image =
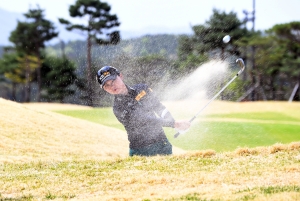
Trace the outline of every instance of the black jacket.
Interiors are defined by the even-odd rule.
[[[135,149],[140,148],[159,141],[167,139],[162,127],[174,127],[174,120],[171,114],[167,110],[165,106],[155,97],[151,89],[147,85],[143,84],[139,84],[132,87],[128,87],[128,95],[116,95],[114,100],[113,111],[118,120],[123,124],[126,130],[128,135],[128,139],[130,143],[130,148]]]

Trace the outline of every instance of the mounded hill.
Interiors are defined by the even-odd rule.
[[[0,98],[0,135],[1,161],[7,161],[14,162],[19,161],[42,160],[49,160],[84,159],[105,159],[113,157],[123,157],[128,155],[128,143],[126,133],[119,130],[94,123],[58,114],[44,109],[42,104],[35,108],[25,104],[20,104]],[[71,105],[67,105],[66,108],[71,107]]]

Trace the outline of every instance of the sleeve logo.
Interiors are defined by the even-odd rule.
[[[138,101],[147,94],[146,93],[144,90],[143,90],[134,98]]]

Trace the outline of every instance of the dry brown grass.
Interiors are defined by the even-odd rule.
[[[179,158],[186,158],[193,157],[206,158],[211,157],[216,155],[216,151],[214,150],[202,150],[200,151],[190,151],[177,156]]]
[[[119,159],[112,159],[105,162],[100,162],[83,161],[79,163],[75,161],[68,164],[61,165],[60,163],[48,164],[41,164],[43,175],[39,176],[38,172],[33,172],[30,174],[26,171],[34,171],[36,167],[31,167],[28,169],[17,171],[17,174],[37,175],[26,178],[26,182],[15,181],[15,185],[19,187],[23,182],[24,190],[21,192],[26,195],[31,194],[36,198],[41,198],[49,192],[58,197],[54,200],[61,200],[62,195],[67,195],[71,192],[76,196],[70,200],[101,200],[105,201],[116,200],[125,200],[129,201],[142,200],[218,200],[222,201],[237,200],[296,201],[300,196],[300,178],[299,153],[300,149],[289,150],[290,144],[286,148],[274,153],[270,153],[272,146],[265,148],[270,151],[267,155],[264,149],[258,149],[254,155],[242,156],[235,155],[235,153],[216,153],[212,150],[200,152],[187,153],[182,155],[170,156],[164,157],[160,156],[152,157],[138,157]],[[33,190],[27,186],[36,186],[36,181],[35,177],[42,177],[47,183],[47,185],[42,183],[40,187]],[[10,196],[14,197],[13,193],[18,192],[18,188],[14,189],[9,188],[5,185],[6,189],[5,194],[6,197]],[[196,198],[192,199],[194,192]]]
[[[300,150],[300,142],[293,142],[289,144],[285,144],[277,143],[271,146],[265,147],[247,148],[240,148],[236,149],[233,153],[240,156],[245,156],[252,155],[263,154],[267,155],[276,153],[281,151],[285,151]]]

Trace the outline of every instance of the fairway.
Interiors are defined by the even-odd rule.
[[[187,150],[201,150],[212,149],[218,152],[227,151],[232,151],[241,147],[247,147],[251,148],[259,146],[268,146],[277,143],[288,143],[300,140],[300,103],[269,102],[267,103],[261,102],[247,103],[242,103],[224,102],[216,101],[204,115],[200,116],[194,121],[190,130],[174,140],[173,135],[177,132],[171,128],[165,128],[168,137],[172,144],[180,148]],[[97,109],[79,110],[59,110],[55,112],[90,121],[119,129],[125,131],[123,126],[117,120],[113,114],[112,108],[95,108]],[[177,119],[192,117],[195,114],[187,108],[186,110],[179,110],[180,107],[175,105],[175,103],[165,103],[170,107]],[[254,110],[259,110],[259,112],[251,112]],[[189,101],[189,107],[193,107]],[[181,101],[178,105],[183,104]]]
[[[176,139],[172,139],[172,132],[168,131],[172,144],[187,150],[201,150],[212,149],[219,152],[222,151],[232,151],[240,147],[247,147],[251,148],[261,146],[268,146],[277,143],[287,143],[300,140],[300,135],[299,131],[300,129],[300,125],[273,124],[241,122],[214,122],[207,121],[198,123],[193,127],[186,133]]]
[[[112,111],[112,108],[93,108],[95,109],[81,110],[54,110],[54,112],[78,118],[90,121],[96,123],[111,127],[117,128],[121,130],[125,131],[124,127],[118,122],[114,115]]]

